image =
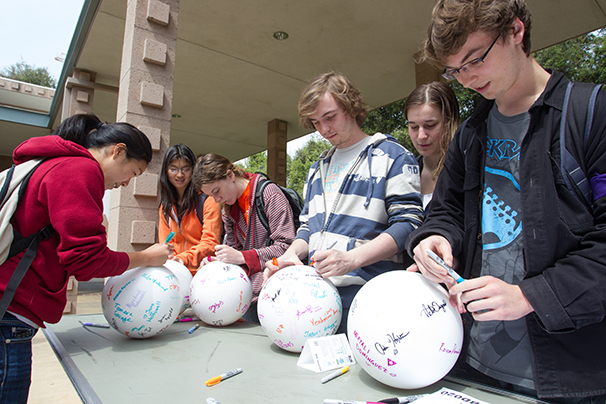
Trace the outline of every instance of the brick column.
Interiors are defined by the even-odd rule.
[[[287,174],[286,168],[287,164],[287,122],[277,119],[268,122],[267,159],[267,173],[270,179],[280,185],[286,186]]]
[[[126,18],[118,100],[117,121],[127,122],[136,126],[149,136],[154,152],[154,157],[144,174],[132,180],[128,186],[112,191],[110,201],[108,243],[111,249],[128,252],[140,251],[157,241],[157,232],[159,197],[158,181],[163,155],[169,147],[178,16],[179,8],[179,0],[128,0]]]

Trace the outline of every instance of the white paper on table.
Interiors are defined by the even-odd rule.
[[[431,394],[429,394],[415,401],[414,400],[414,404],[490,404],[488,403],[477,399],[473,397],[463,393],[451,389],[445,388],[445,387]]]
[[[314,371],[316,373],[334,369],[345,366],[355,364],[355,360],[348,342],[346,335],[343,333],[330,336],[315,338],[311,338],[307,340],[298,360],[297,365],[303,368]]]

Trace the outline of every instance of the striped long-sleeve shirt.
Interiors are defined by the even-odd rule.
[[[377,275],[395,269],[404,269],[405,242],[409,234],[422,224],[423,218],[418,164],[414,156],[391,136],[377,132],[369,141],[368,145],[359,155],[344,179],[332,206],[326,206],[323,188],[331,158],[335,151],[334,147],[321,155],[319,160],[311,166],[306,182],[304,192],[306,202],[300,217],[301,225],[296,236],[309,243],[309,258],[317,250],[326,249],[336,241],[335,250],[348,251],[372,240],[382,233],[389,233],[398,245],[398,254],[370,265],[356,269],[346,275],[330,278],[336,286],[345,286],[353,284],[362,284]]]
[[[269,233],[262,224],[255,209],[255,196],[258,183],[263,177],[255,173],[250,179],[249,185],[250,189],[249,196],[249,218],[248,225],[237,202],[222,213],[225,231],[225,244],[242,252],[246,263],[243,268],[250,277],[254,294],[257,295],[261,288],[265,263],[275,257],[281,256],[294,240],[295,230],[292,210],[288,201],[278,186],[272,183],[266,186],[263,193],[263,199],[265,203],[265,212],[267,216],[270,229]],[[267,246],[267,238],[273,239],[273,245]]]

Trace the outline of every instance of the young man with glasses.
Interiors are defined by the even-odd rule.
[[[592,207],[586,207],[565,184],[564,174],[560,171],[560,123],[568,81],[562,74],[542,68],[530,55],[530,16],[524,0],[439,0],[434,9],[424,48],[424,59],[444,69],[444,76],[478,92],[486,99],[456,133],[434,192],[431,209],[424,225],[409,236],[406,247],[417,263],[409,270],[420,270],[427,279],[448,285],[452,302],[466,318],[466,343],[454,374],[557,402],[603,402],[606,398],[606,351],[598,348],[606,341],[606,279],[606,199],[606,120],[600,112],[606,105],[605,95],[598,94],[592,128],[583,147],[583,127],[576,130],[577,138],[565,130],[566,146],[577,158],[593,189]],[[428,257],[427,250],[432,250],[457,270],[466,280],[458,284]]]

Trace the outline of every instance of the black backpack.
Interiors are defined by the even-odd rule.
[[[597,95],[602,85],[600,84],[596,85],[585,83],[577,83],[569,82],[566,90],[560,125],[560,149],[561,165],[560,169],[565,182],[567,186],[585,205],[590,210],[593,203],[593,192],[589,181],[580,165],[566,147],[566,132],[569,131],[573,137],[582,137],[583,141],[583,150],[579,157],[583,158],[585,152],[587,147],[588,137],[590,133],[592,125]],[[579,127],[583,127],[583,132],[579,133]],[[567,120],[571,123],[567,125]]]
[[[267,185],[273,183],[265,173],[259,172],[255,173],[264,177],[259,180],[255,193],[255,199],[254,203],[257,214],[262,224],[270,234],[270,230],[267,216],[265,212],[265,205],[263,195],[264,190]],[[293,189],[276,184],[286,197],[292,209],[294,222],[295,232],[300,227],[300,221],[299,217],[304,205],[304,202],[300,195]],[[268,236],[267,246],[271,245],[273,242]]]

